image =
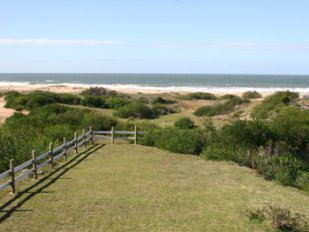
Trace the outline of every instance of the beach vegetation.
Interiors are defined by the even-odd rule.
[[[272,116],[277,113],[283,107],[285,107],[291,105],[296,105],[297,101],[299,97],[299,94],[295,92],[285,91],[279,91],[267,97],[258,105],[254,107],[251,113],[251,117],[255,118],[266,119]]]
[[[154,97],[151,103],[154,105],[155,104],[173,104],[177,102],[175,101],[170,99],[166,99],[160,96],[156,96],[155,99]]]
[[[215,100],[218,98],[213,94],[205,92],[193,92],[195,93],[191,93],[184,95],[179,96],[179,99],[186,100]]]
[[[50,92],[38,91],[23,94],[16,91],[10,91],[5,94],[5,99],[6,103],[5,107],[14,109],[18,111],[26,109],[28,110],[36,108],[42,106],[50,104],[58,103],[65,104],[76,105],[80,104],[81,99],[79,96],[70,94],[62,93],[58,93],[60,94]]]
[[[197,129],[183,129],[176,127],[168,127],[164,128],[160,128],[149,131],[145,136],[142,142],[143,145],[154,146],[167,151],[185,154],[194,154],[198,155],[201,152],[204,145],[203,137],[201,131]]]
[[[259,92],[255,91],[247,91],[243,93],[242,96],[243,98],[252,99],[261,98],[262,96]]]
[[[197,109],[194,113],[197,116],[207,116],[209,117],[222,114],[227,114],[233,112],[236,106],[239,105],[246,103],[249,103],[249,100],[240,98],[240,97],[233,95],[225,95],[222,99],[226,100],[222,102],[217,102],[212,105],[208,106],[202,106]]]
[[[193,120],[191,118],[187,117],[185,117],[178,119],[174,124],[174,126],[179,128],[182,129],[191,129],[195,128],[195,124]]]

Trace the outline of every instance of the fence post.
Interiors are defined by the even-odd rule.
[[[75,143],[74,142],[75,149],[75,154],[78,154],[78,150],[77,141],[77,132],[74,133],[74,137]]]
[[[34,179],[38,179],[37,167],[36,158],[36,151],[34,150],[32,150],[32,159],[33,173]]]
[[[53,143],[50,143],[49,147],[50,159],[51,168],[54,168],[53,155]]]
[[[135,124],[134,137],[134,145],[138,144],[137,143],[137,127]]]
[[[93,133],[91,125],[89,128],[90,134],[90,139],[89,142],[90,140],[90,145],[94,144],[93,143]]]
[[[67,159],[66,145],[66,139],[64,136],[63,141],[63,149],[64,157],[64,161],[68,160]]]
[[[111,130],[111,144],[114,144],[114,127],[112,127]]]
[[[10,182],[11,188],[11,193],[14,194],[16,193],[15,183],[15,179],[14,166],[14,161],[12,158],[10,161],[10,169],[11,183]]]
[[[83,129],[83,141],[82,139],[83,143],[83,150],[87,149],[86,148],[85,139],[85,129]]]

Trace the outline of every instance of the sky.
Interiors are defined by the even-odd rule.
[[[309,0],[303,0],[140,0],[32,0],[0,0],[0,73],[28,72],[33,73],[208,73],[263,74],[309,74]]]

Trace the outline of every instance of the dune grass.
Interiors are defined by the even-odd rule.
[[[119,144],[115,145],[105,145],[102,149],[98,146],[87,152],[79,156],[45,175],[45,179],[38,181],[25,181],[19,185],[18,190],[26,192],[14,197],[1,192],[0,231],[273,231],[266,223],[251,221],[243,214],[249,204],[267,201],[279,202],[289,206],[296,211],[309,214],[308,201],[309,197],[295,189],[281,186],[263,179],[252,174],[250,170],[227,162],[215,162],[202,160],[197,156],[173,154],[150,147],[145,147],[137,145]],[[6,206],[2,204],[11,200]]]

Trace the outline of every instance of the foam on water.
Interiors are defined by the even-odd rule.
[[[33,86],[40,87],[52,87],[63,86],[77,88],[103,87],[108,89],[115,90],[131,91],[160,92],[201,92],[224,93],[226,92],[231,93],[239,93],[247,91],[257,91],[261,93],[271,93],[277,91],[284,91],[286,90],[298,92],[304,94],[309,94],[309,88],[292,88],[270,87],[267,88],[263,87],[211,87],[203,86],[199,87],[193,86],[173,86],[161,87],[145,85],[123,84],[93,84],[71,83],[56,83],[52,80],[48,80],[44,83],[17,82],[0,81],[0,86],[5,87],[25,87],[30,86],[35,87]]]

